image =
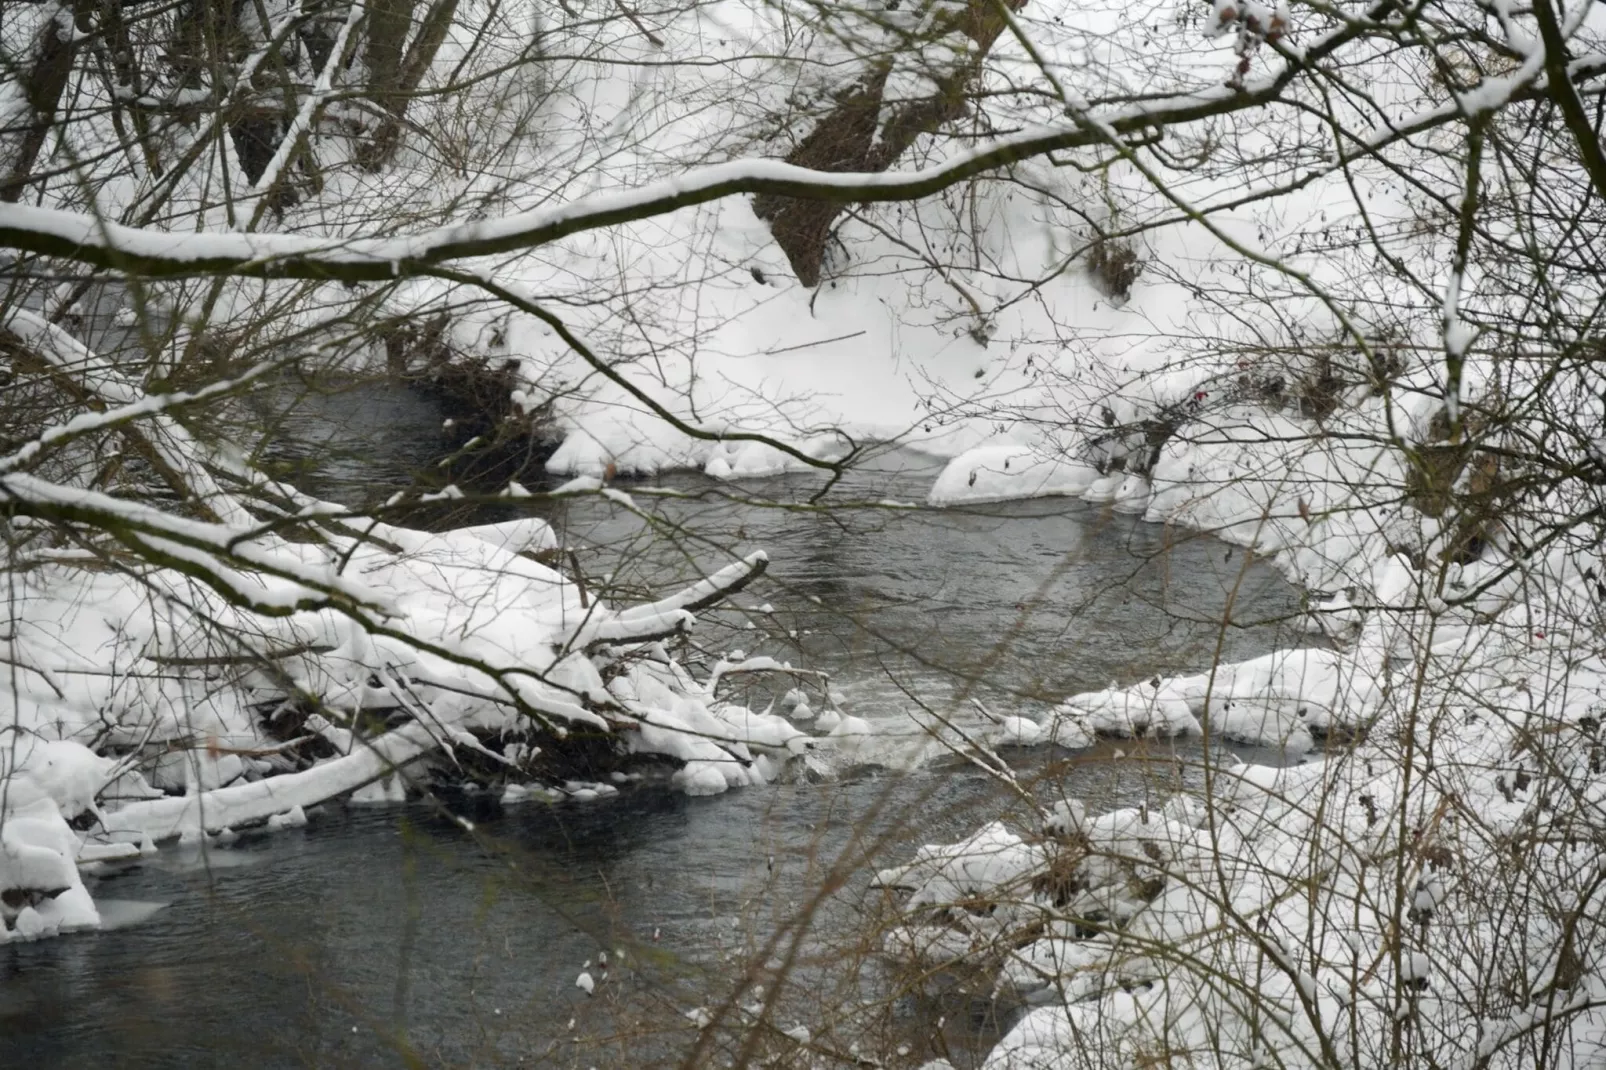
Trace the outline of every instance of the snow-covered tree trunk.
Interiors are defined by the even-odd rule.
[[[81,0],[71,5],[57,2],[49,8],[36,33],[29,51],[20,59],[11,84],[0,84],[0,176],[0,201],[17,203],[27,188],[37,162],[53,128],[62,94],[68,82],[79,46],[79,31],[86,28],[86,4]]]

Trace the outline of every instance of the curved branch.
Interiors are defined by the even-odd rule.
[[[571,350],[601,375],[619,387],[672,428],[695,440],[720,442],[735,441],[750,441],[770,447],[809,467],[826,470],[838,477],[854,458],[858,448],[853,447],[844,459],[833,461],[813,457],[794,446],[765,434],[738,431],[714,432],[697,427],[680,418],[599,355],[571,330],[564,320],[522,294],[479,273],[439,268],[419,272],[425,275],[480,288],[517,309],[546,323]]]
[[[823,172],[771,160],[742,160],[706,167],[634,190],[594,194],[567,203],[493,220],[458,224],[391,239],[340,239],[295,235],[229,234],[179,234],[125,227],[91,215],[25,206],[0,205],[0,246],[149,276],[190,277],[217,274],[383,282],[452,260],[512,252],[550,243],[572,234],[624,224],[738,194],[762,194],[845,203],[901,201],[924,198],[970,178],[1052,152],[1106,144],[1112,132],[1121,136],[1258,108],[1276,102],[1296,77],[1345,43],[1363,35],[1377,17],[1391,9],[1394,0],[1378,0],[1364,22],[1342,28],[1302,52],[1285,54],[1286,65],[1278,75],[1252,90],[1222,86],[1159,97],[1073,118],[1068,123],[1021,131],[924,170],[879,173]]]

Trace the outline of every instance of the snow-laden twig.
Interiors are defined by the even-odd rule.
[[[718,570],[713,574],[673,595],[655,602],[621,611],[621,617],[625,619],[644,619],[679,610],[695,612],[713,605],[741,591],[765,572],[769,561],[768,554],[761,550],[752,552],[740,560]]]
[[[823,687],[829,680],[829,674],[819,670],[797,668],[768,656],[753,656],[734,662],[719,660],[710,672],[706,687],[710,697],[714,694],[720,682],[727,677],[742,674],[776,673],[799,678],[811,678],[819,680]]]
[[[18,446],[9,454],[0,457],[0,473],[25,467],[48,449],[61,446],[96,432],[119,429],[142,419],[233,394],[263,377],[277,365],[264,363],[235,378],[216,381],[195,391],[143,396],[138,400],[101,411],[82,413],[65,421],[47,427],[32,439]],[[171,424],[163,428],[171,435],[176,428],[182,435],[182,429]],[[187,465],[193,465],[195,458],[179,454]],[[241,519],[249,514],[236,513]],[[170,457],[178,451],[167,451]]]
[[[329,565],[314,565],[256,542],[268,529],[191,520],[145,504],[94,491],[66,487],[22,472],[0,473],[0,501],[15,515],[26,515],[61,523],[80,523],[108,533],[152,561],[165,559],[199,578],[232,601],[269,615],[329,604],[331,600],[353,606],[383,606],[376,591],[338,574]],[[270,588],[262,576],[288,581],[288,587]],[[244,566],[262,574],[252,576],[240,570]]]
[[[141,437],[184,485],[181,489],[195,496],[224,523],[242,525],[251,523],[250,513],[231,495],[224,491],[200,463],[202,449],[184,427],[164,412],[178,402],[154,403],[134,382],[63,329],[35,313],[16,307],[7,308],[0,328],[12,333],[34,354],[43,359],[75,385],[106,404],[130,414],[120,419],[109,412],[96,414],[110,425]],[[85,415],[85,425],[57,432],[62,439],[93,430],[96,416]],[[266,364],[247,371],[237,382],[246,383],[268,372],[274,365]],[[154,430],[149,433],[129,426],[136,415],[148,415]],[[213,384],[201,392],[210,398],[223,392],[223,384]],[[0,462],[0,472],[9,467]]]
[[[1442,325],[1446,374],[1444,396],[1451,441],[1457,441],[1461,428],[1462,371],[1471,341],[1471,329],[1461,319],[1461,297],[1466,278],[1473,237],[1478,224],[1479,192],[1486,120],[1483,114],[1473,116],[1469,134],[1466,170],[1466,184],[1461,204],[1456,243],[1442,307]]]
[[[643,642],[679,633],[692,624],[694,612],[715,604],[743,589],[764,572],[768,564],[768,555],[762,551],[756,551],[741,560],[726,566],[703,580],[659,601],[612,613],[594,611],[572,629],[562,647],[582,649],[598,645]]]

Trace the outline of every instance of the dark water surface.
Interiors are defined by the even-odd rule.
[[[595,804],[515,807],[468,833],[423,802],[388,808],[325,808],[306,829],[246,837],[228,849],[173,850],[94,882],[95,895],[114,916],[130,901],[167,903],[151,919],[119,929],[0,948],[0,1067],[67,1067],[478,1065],[604,1066],[671,1065],[692,1040],[686,1010],[713,1006],[729,992],[763,936],[797,913],[842,859],[845,887],[831,898],[776,1020],[783,1028],[839,1018],[844,1035],[888,1035],[931,1058],[939,1012],[958,1018],[944,1035],[953,1049],[985,1049],[997,1023],[910,997],[866,1014],[860,1005],[892,980],[873,955],[854,955],[856,931],[881,900],[858,857],[867,850],[883,864],[907,858],[912,845],[967,836],[982,819],[1021,810],[975,769],[951,766],[896,776],[866,776],[824,785],[786,784],[698,800],[654,787]],[[1109,748],[1054,770],[1055,784],[1103,804],[1158,794],[1153,768],[1168,749],[1153,743],[1116,760]],[[599,980],[598,952],[613,948],[611,968],[590,998],[574,985],[585,964]]]
[[[880,897],[867,886],[874,868],[906,861],[914,845],[956,839],[998,815],[1033,820],[1000,784],[957,758],[913,767],[912,715],[922,706],[971,726],[981,723],[964,699],[977,694],[998,712],[1035,714],[1068,693],[1206,665],[1295,644],[1298,594],[1271,569],[1212,539],[1187,538],[1078,502],[1048,499],[960,511],[900,511],[867,502],[920,502],[937,469],[907,454],[867,466],[833,491],[837,511],[799,506],[823,481],[804,475],[720,485],[689,474],[623,485],[650,520],[597,496],[518,506],[481,505],[435,524],[508,519],[526,507],[551,520],[592,584],[617,601],[660,595],[751,548],[770,552],[770,574],[728,608],[704,614],[697,632],[708,661],[739,648],[827,670],[844,708],[878,726],[861,768],[824,783],[795,782],[694,800],[651,785],[587,804],[472,805],[472,833],[423,800],[392,808],[325,807],[306,829],[250,836],[224,850],[172,850],[93,880],[91,890],[113,918],[161,902],[155,915],[119,929],[0,949],[0,1067],[104,1066],[673,1065],[695,1033],[685,1013],[742,989],[743,970],[825,883],[833,886],[773,1021],[781,1030],[807,1020],[820,1043],[872,1036],[907,1045],[911,1067],[936,1054],[939,1038],[975,1054],[997,1035],[984,1007],[935,1005],[923,994],[884,999],[897,979],[856,938]],[[350,502],[378,500],[439,452],[437,409],[409,390],[379,387],[282,425],[281,460],[315,437],[338,458],[303,472],[312,492]],[[1012,763],[1100,806],[1161,793],[1185,778],[1168,744],[1143,744],[1083,753],[1014,752]],[[599,986],[590,998],[574,985],[586,963]],[[604,980],[597,955],[608,948],[613,959]]]

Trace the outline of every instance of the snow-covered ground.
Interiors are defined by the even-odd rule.
[[[1598,731],[1606,706],[1606,666],[1598,640],[1601,562],[1597,545],[1518,555],[1493,544],[1473,560],[1457,560],[1454,532],[1401,501],[1403,454],[1395,447],[1334,443],[1285,416],[1247,409],[1179,434],[1154,469],[1149,520],[1201,527],[1267,554],[1316,593],[1312,619],[1338,643],[1069,699],[1055,715],[1055,734],[1195,734],[1284,745],[1295,758],[1321,733],[1336,733],[1322,755],[1284,769],[1235,765],[1225,756],[1207,770],[1208,792],[1091,817],[1041,784],[1044,824],[1016,831],[993,825],[965,843],[929,848],[882,882],[911,889],[908,917],[887,934],[888,951],[928,963],[972,959],[1032,1006],[985,1063],[992,1070],[1052,1070],[1138,1060],[1156,1049],[1190,1052],[1191,1065],[1596,1065],[1606,1054],[1598,868],[1590,842],[1606,820]],[[1362,401],[1340,417],[1351,432],[1386,418],[1379,403]]]

